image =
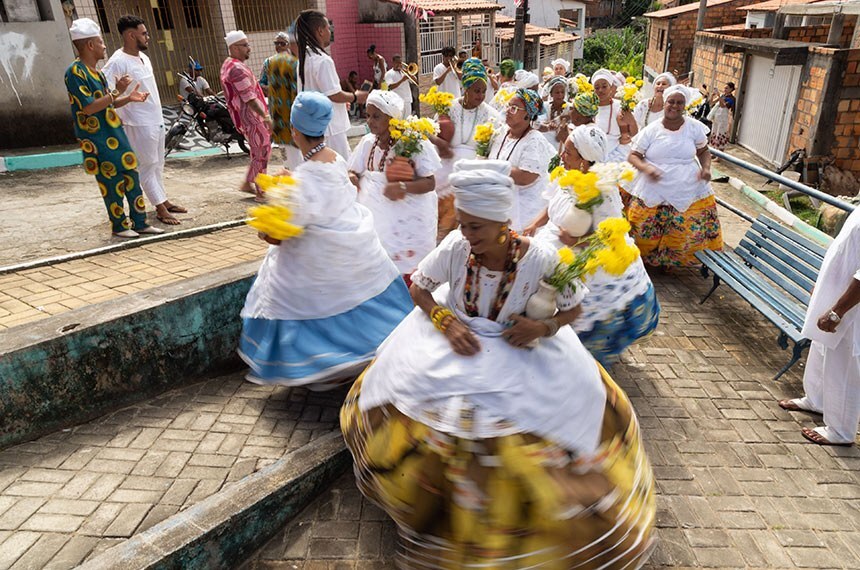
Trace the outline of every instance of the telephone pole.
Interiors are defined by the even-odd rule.
[[[512,59],[525,69],[524,55],[525,57],[525,27],[529,20],[528,11],[528,6],[529,0],[521,0],[516,10],[515,32],[513,42]]]

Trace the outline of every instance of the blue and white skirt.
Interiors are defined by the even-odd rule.
[[[276,384],[290,386],[303,386],[316,391],[329,390],[351,381],[372,360],[378,347],[382,342],[415,306],[402,279],[398,276],[381,294],[346,312],[326,318],[306,320],[274,320],[259,318],[244,318],[238,353],[251,369],[247,377],[249,381],[261,384]]]

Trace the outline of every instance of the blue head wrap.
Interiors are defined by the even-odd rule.
[[[334,107],[328,97],[318,92],[306,91],[300,93],[294,101],[291,108],[290,119],[292,126],[301,133],[309,137],[320,137],[324,135],[327,127],[331,120]]]
[[[483,81],[486,84],[488,84],[488,80],[485,66],[484,66],[479,58],[470,58],[462,65],[462,77],[461,82],[464,88],[465,89],[469,89],[473,84],[479,80]]]
[[[526,113],[531,121],[535,120],[540,115],[543,110],[543,102],[539,94],[535,91],[531,89],[525,89],[521,88],[516,91],[516,96],[524,102]]]

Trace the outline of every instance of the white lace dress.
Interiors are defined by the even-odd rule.
[[[595,123],[607,136],[606,162],[619,162],[626,161],[629,155],[630,149],[630,144],[620,144],[621,132],[618,124],[617,119],[621,111],[621,103],[617,100],[613,99],[610,105],[598,106],[598,113],[595,119]]]
[[[528,130],[519,140],[508,136],[508,129],[505,125],[494,135],[490,150],[489,158],[508,161],[514,168],[537,174],[538,178],[529,185],[515,185],[515,200],[512,227],[515,231],[520,231],[541,213],[547,202],[543,194],[549,180],[548,171],[549,162],[555,154],[555,150],[547,141],[542,132],[532,129]]]
[[[392,201],[383,194],[386,181],[384,152],[374,146],[376,138],[374,134],[366,134],[352,152],[348,166],[350,170],[360,176],[359,202],[371,211],[376,231],[383,246],[401,274],[411,274],[420,262],[436,246],[438,199],[435,191],[419,194],[407,194],[402,200]],[[421,152],[412,158],[417,178],[432,176],[440,169],[441,163],[435,147],[427,141],[423,141]],[[393,153],[389,151],[389,158],[393,157]]]
[[[474,134],[477,126],[490,121],[500,124],[500,116],[498,112],[485,102],[474,109],[463,109],[461,98],[453,102],[448,116],[451,120],[454,127],[454,134],[450,144],[454,157],[441,159],[442,167],[436,174],[436,193],[441,198],[448,196],[453,192],[448,182],[448,177],[453,170],[453,164],[459,159],[475,159],[477,144],[474,140]]]

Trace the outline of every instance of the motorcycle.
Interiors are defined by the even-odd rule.
[[[236,129],[230,116],[224,100],[219,96],[202,96],[196,93],[188,93],[184,98],[180,98],[182,102],[180,113],[169,129],[165,139],[165,157],[178,148],[180,144],[192,127],[202,138],[211,143],[224,146],[229,157],[229,146],[231,142],[235,141],[244,153],[249,154],[249,149],[243,135]],[[193,84],[193,79],[186,73],[178,73],[178,75]]]

